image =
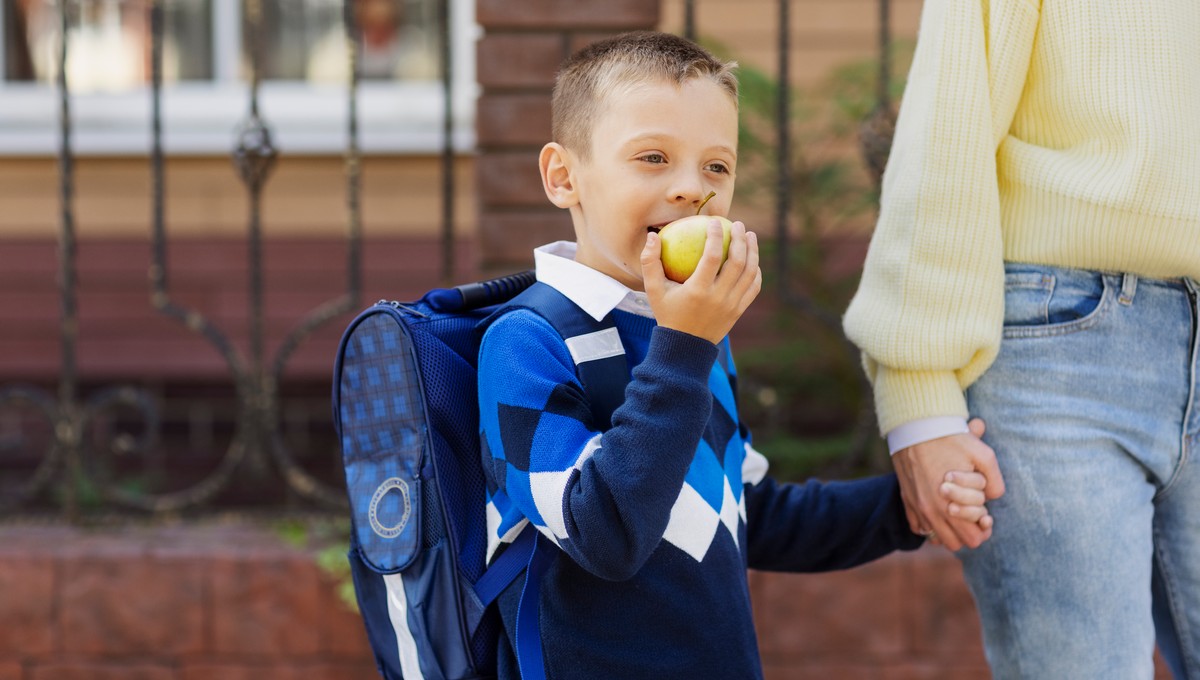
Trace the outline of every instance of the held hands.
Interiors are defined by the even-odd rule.
[[[972,419],[968,425],[971,432],[927,441],[899,451],[893,457],[910,527],[916,533],[929,536],[932,542],[943,545],[950,550],[957,550],[964,546],[976,548],[990,537],[993,520],[982,503],[1001,497],[1004,492],[1004,484],[993,450],[981,441],[986,426],[981,419]]]
[[[940,495],[946,502],[949,516],[975,523],[984,532],[984,541],[989,537],[994,521],[984,504],[987,499],[984,491],[988,480],[979,472],[948,471],[938,490]],[[942,545],[943,541],[933,529],[914,529],[914,533],[926,536],[934,545]]]
[[[747,232],[741,221],[733,224],[727,260],[722,265],[723,232],[719,223],[714,219],[709,222],[703,254],[695,271],[682,285],[666,280],[661,260],[661,243],[657,233],[649,233],[641,255],[643,279],[649,302],[659,325],[703,338],[715,344],[720,342],[760,292],[762,283],[757,238],[753,232]]]

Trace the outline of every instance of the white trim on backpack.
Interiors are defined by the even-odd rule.
[[[388,614],[396,637],[399,661],[403,677],[407,680],[425,680],[419,665],[417,646],[407,620],[407,598],[401,573],[382,575],[387,593]]]

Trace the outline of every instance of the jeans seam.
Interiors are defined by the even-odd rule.
[[[1154,545],[1153,550],[1157,560],[1166,596],[1165,606],[1175,628],[1175,632],[1179,640],[1180,653],[1186,676],[1190,678],[1200,678],[1200,668],[1195,657],[1195,652],[1190,645],[1184,642],[1192,639],[1189,624],[1186,616],[1181,616],[1178,607],[1177,587],[1174,580],[1172,569],[1168,567],[1167,556],[1161,548],[1163,540],[1156,526],[1152,531]]]
[[[1003,328],[1002,339],[1024,339],[1056,337],[1092,329],[1107,317],[1112,307],[1112,288],[1105,278],[1101,299],[1096,309],[1084,317],[1073,321],[1057,324],[1038,326],[1015,326]]]
[[[1197,371],[1197,363],[1200,359],[1197,355],[1200,354],[1200,337],[1200,318],[1196,318],[1200,312],[1196,303],[1195,293],[1191,293],[1188,299],[1193,303],[1191,308],[1193,336],[1188,370],[1189,390],[1187,404],[1183,415],[1180,448],[1180,459],[1173,473],[1162,489],[1155,496],[1155,500],[1165,497],[1180,477],[1190,457],[1191,449],[1189,442],[1190,437],[1188,429],[1194,411],[1196,400]]]
[[[1184,468],[1190,458],[1189,446],[1186,433],[1182,436],[1180,459],[1170,477],[1160,490],[1155,494],[1152,500],[1157,501],[1164,499],[1174,488],[1177,480],[1181,478]]]

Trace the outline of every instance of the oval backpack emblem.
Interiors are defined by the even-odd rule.
[[[398,477],[392,477],[381,483],[374,493],[369,506],[369,521],[373,532],[385,539],[393,539],[400,535],[410,518],[411,510],[410,492],[406,481]],[[386,526],[381,523],[378,516],[378,506],[386,494],[393,489],[399,489],[403,500],[403,512],[399,522],[393,526]]]

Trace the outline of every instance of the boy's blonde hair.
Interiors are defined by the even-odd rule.
[[[664,81],[679,85],[693,78],[708,77],[730,94],[736,107],[738,98],[738,86],[734,71],[737,62],[723,62],[702,47],[682,37],[660,32],[631,32],[594,43],[573,54],[562,66],[557,76],[552,101],[552,140],[568,148],[585,160],[590,157],[591,132],[596,119],[608,98],[631,86],[656,81]]]

